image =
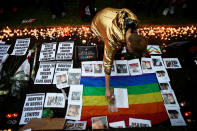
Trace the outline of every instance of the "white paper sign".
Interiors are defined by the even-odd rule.
[[[170,119],[171,125],[174,126],[186,126],[185,120],[184,120],[182,115],[180,111],[180,109],[174,108],[170,107],[172,108],[168,108],[166,109],[169,117]]]
[[[164,64],[167,69],[171,68],[174,69],[178,68],[182,68],[180,63],[178,59],[179,58],[163,58],[163,60]]]
[[[116,121],[118,122],[113,122],[109,123],[109,126],[113,128],[125,128],[126,126],[125,125],[125,121]]]
[[[101,61],[94,61],[92,62],[94,71],[94,76],[105,76],[103,65],[103,62]]]
[[[91,118],[92,122],[92,129],[104,129],[108,128],[108,123],[107,116],[102,116],[100,117],[93,117]]]
[[[74,42],[72,41],[68,41],[64,42],[60,42],[58,48],[56,56],[56,60],[67,60],[72,59],[73,53]]]
[[[59,73],[64,73],[68,72],[69,69],[73,68],[73,61],[66,61],[60,62],[60,61],[56,63],[56,67],[54,75],[53,84],[56,84],[56,74]]]
[[[53,76],[55,68],[55,63],[53,62],[40,62],[40,65],[37,73],[36,78],[34,82],[34,84],[52,84]]]
[[[161,56],[151,56],[153,65],[153,68],[154,70],[159,69],[165,69],[164,63],[163,62]]]
[[[82,104],[82,99],[83,89],[83,85],[71,85],[70,88],[68,99],[68,101],[69,103]]]
[[[85,130],[86,129],[87,121],[67,121],[64,128],[66,130]]]
[[[56,45],[56,42],[51,42],[53,43],[46,43],[42,44],[41,50],[40,53],[39,61],[46,61],[55,60]]]
[[[111,76],[117,76],[116,64],[114,60],[113,63],[111,70]]]
[[[144,73],[154,73],[152,59],[150,58],[146,58],[142,57],[141,60],[141,65],[143,74]]]
[[[164,92],[168,90],[172,90],[171,86],[169,82],[161,82],[163,83],[159,83],[160,88],[161,92],[165,91]]]
[[[171,108],[176,107],[178,109],[180,109],[180,107],[177,100],[173,90],[169,90],[161,92],[165,107],[168,108],[170,108],[173,107]]]
[[[74,69],[69,69],[68,74],[68,85],[80,85],[81,73],[81,69],[79,68],[80,69],[76,68]]]
[[[36,118],[40,118],[42,117],[42,113],[44,101],[45,95],[44,93],[36,93],[34,94],[28,94],[26,95],[26,99],[24,105],[22,114],[19,125],[23,125],[28,123],[31,119]]]
[[[116,103],[116,107],[119,108],[129,108],[128,99],[128,95],[127,88],[114,88],[114,92]]]
[[[82,67],[82,76],[94,76],[93,67],[92,61],[84,61],[81,63]]]
[[[22,56],[20,55],[25,55],[28,49],[30,42],[30,38],[25,38],[27,39],[17,39],[15,45],[15,46],[12,53],[11,54],[11,55]]]
[[[170,79],[166,70],[167,69],[157,69],[155,70],[157,79],[159,83],[165,82],[169,82],[170,80]]]
[[[69,104],[68,103],[66,117],[64,118],[68,119],[75,120],[80,120],[81,118],[81,113],[82,105],[80,104],[71,104],[73,103]]]
[[[46,95],[44,107],[57,108],[64,108],[65,106],[65,98],[63,94],[64,93],[47,93]]]
[[[133,118],[129,118],[129,126],[132,127],[151,127],[151,121],[149,120],[139,119]]]
[[[116,66],[117,75],[120,76],[129,76],[129,73],[127,64],[127,60],[115,60]]]
[[[1,44],[0,42],[0,65],[2,62],[3,56],[6,55],[8,50],[9,50],[10,46],[10,45]]]
[[[55,74],[56,80],[56,87],[59,89],[65,88],[69,86],[68,83],[68,73],[66,72],[59,72],[61,73],[57,73]]]
[[[130,74],[130,75],[134,76],[132,75],[141,75],[142,73],[142,72],[139,59],[132,59],[134,60],[129,60],[127,61],[128,65],[128,67]]]
[[[68,99],[68,103],[66,116],[65,117],[66,119],[79,120],[81,119],[81,115],[82,103],[82,97],[83,89],[83,85],[71,85],[70,88]]]

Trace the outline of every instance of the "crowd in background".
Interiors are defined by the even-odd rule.
[[[30,6],[36,8],[34,9],[42,8],[42,6],[44,6],[48,8],[50,12],[51,16],[52,19],[56,19],[58,17],[65,17],[67,13],[71,13],[72,15],[72,12],[68,12],[69,5],[71,2],[75,2],[78,7],[78,11],[80,16],[83,21],[88,21],[88,15],[91,18],[96,14],[97,4],[95,4],[99,2],[99,0],[48,0],[1,0],[0,5],[0,16],[7,13],[14,13],[20,10],[21,9],[27,8]],[[192,15],[192,13],[196,10],[195,6],[196,1],[194,0],[105,0],[108,1],[112,1],[113,4],[117,4],[122,3],[122,8],[127,8],[134,12],[142,11],[148,16],[159,17],[157,16],[165,15],[163,16],[170,15],[175,15],[178,9],[180,13],[180,10],[182,15]],[[111,5],[107,5],[108,8]]]

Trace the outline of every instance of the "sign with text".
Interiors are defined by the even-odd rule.
[[[56,45],[56,42],[51,42],[53,43],[46,43],[42,44],[41,50],[40,53],[39,61],[46,61],[55,60]]]
[[[53,79],[53,76],[55,68],[55,62],[41,62],[37,73],[36,78],[34,82],[34,84],[51,84]]]
[[[36,118],[40,118],[42,117],[42,113],[44,101],[45,95],[44,93],[36,93],[34,94],[28,94],[26,95],[26,99],[24,105],[22,114],[19,125],[23,125],[28,123],[31,119]]]
[[[20,55],[25,55],[29,46],[30,42],[30,38],[25,38],[27,39],[17,39],[15,45],[14,49],[11,55],[22,56]]]
[[[4,55],[7,54],[8,49],[9,51],[10,45],[7,45],[0,43],[0,65],[2,61]]]
[[[65,42],[60,42],[58,48],[58,50],[56,56],[56,60],[68,60],[72,59],[73,53],[74,42],[72,41],[67,41]]]
[[[67,71],[71,68],[73,68],[73,61],[64,61],[60,62],[60,61],[56,63],[56,67],[53,81],[53,84],[56,84],[56,74],[61,73],[69,72]]]
[[[79,60],[90,60],[98,58],[97,57],[97,51],[96,46],[78,46],[77,48],[78,56]]]

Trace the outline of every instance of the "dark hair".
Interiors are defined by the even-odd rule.
[[[138,33],[131,33],[131,34],[128,39],[128,40],[131,44],[130,45],[131,51],[129,51],[138,57],[141,57],[143,53],[146,49],[147,47],[147,43],[146,39],[142,36],[137,34]]]

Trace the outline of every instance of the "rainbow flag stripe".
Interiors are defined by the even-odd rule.
[[[91,124],[91,117],[100,116],[107,116],[108,118],[108,122],[112,122],[124,120],[127,126],[128,126],[130,117],[142,119],[146,119],[151,120],[152,124],[152,125],[160,123],[168,119],[168,116],[165,109],[163,101],[158,84],[158,82],[155,74],[153,73],[151,74],[146,74],[135,76],[112,76],[110,80],[110,87],[115,88],[127,88],[128,92],[128,94],[129,108],[120,108],[119,107],[118,112],[108,112],[108,104],[106,99],[105,98],[105,78],[103,77],[82,77],[81,80],[81,85],[82,83],[84,87],[83,90],[83,105],[82,109],[81,120],[85,120],[89,122],[88,123],[89,127]]]

